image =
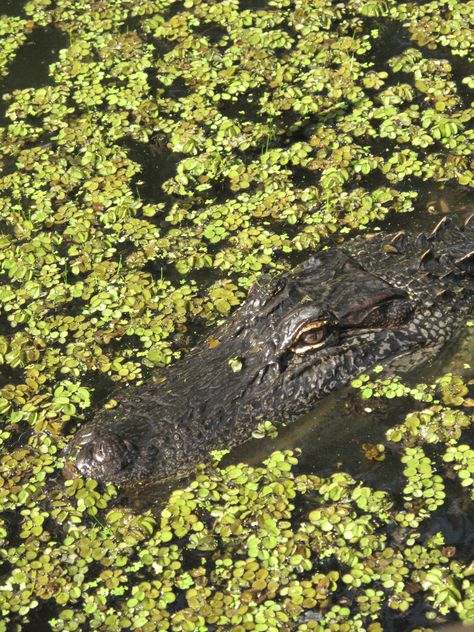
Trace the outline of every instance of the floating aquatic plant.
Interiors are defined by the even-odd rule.
[[[364,403],[402,398],[411,403],[412,412],[392,420],[386,439],[360,446],[370,467],[402,458],[401,501],[342,472],[323,477],[298,471],[298,454],[277,451],[260,467],[238,464],[200,468],[189,485],[178,486],[160,509],[133,511],[117,504],[117,490],[80,479],[61,481],[62,451],[70,432],[119,384],[141,381],[153,367],[166,365],[188,348],[197,330],[206,330],[238,305],[259,273],[288,268],[292,254],[316,249],[332,235],[339,239],[352,230],[363,230],[392,212],[408,212],[418,203],[416,183],[472,185],[472,111],[463,93],[473,79],[455,60],[470,55],[470,3],[442,0],[418,4],[379,0],[341,3],[274,0],[261,8],[246,8],[236,0],[175,3],[170,0],[65,1],[27,0],[22,17],[0,16],[0,77],[7,77],[16,59],[26,59],[36,31],[55,28],[68,39],[51,64],[46,85],[13,89],[4,95],[0,136],[0,363],[3,369],[0,391],[0,557],[3,563],[0,630],[20,628],[42,615],[54,630],[107,629],[192,630],[383,629],[383,612],[409,613],[416,600],[427,604],[426,616],[440,622],[447,616],[473,621],[471,567],[436,533],[426,538],[422,533],[434,510],[445,511],[451,486],[472,497],[472,449],[465,436],[473,418],[470,385],[450,374],[433,384],[413,386],[376,374],[355,379]],[[397,29],[410,43],[399,53],[379,55],[389,29]],[[270,419],[259,430],[274,434]],[[239,371],[239,358],[232,358],[232,369]]]

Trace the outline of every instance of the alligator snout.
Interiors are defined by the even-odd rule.
[[[136,457],[136,449],[130,441],[122,438],[113,432],[98,432],[94,430],[89,430],[78,434],[68,451],[68,455],[75,458],[74,467],[83,476],[95,478],[99,480],[108,480],[112,477],[117,477],[119,473],[133,463]],[[67,474],[71,474],[71,468],[67,467]]]

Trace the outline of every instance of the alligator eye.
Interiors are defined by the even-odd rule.
[[[330,331],[326,321],[319,321],[306,324],[297,331],[291,348],[292,351],[297,354],[303,354],[311,350],[317,349],[324,346],[326,340],[329,335]]]
[[[298,341],[301,345],[301,343],[308,345],[317,345],[323,341],[326,337],[326,332],[324,327],[320,329],[311,331],[304,333]]]

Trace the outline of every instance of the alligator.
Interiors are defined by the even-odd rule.
[[[378,363],[398,372],[412,369],[435,355],[465,324],[474,308],[474,214],[460,228],[449,218],[442,219],[430,234],[380,233],[357,237],[341,245],[318,252],[291,271],[279,276],[264,275],[252,286],[243,305],[224,323],[186,355],[142,384],[128,387],[114,396],[115,407],[106,406],[76,434],[65,452],[74,473],[120,484],[156,481],[188,475],[199,462],[208,461],[211,450],[230,448],[247,440],[262,421],[286,424],[312,409],[317,400]]]

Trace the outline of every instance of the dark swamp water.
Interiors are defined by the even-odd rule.
[[[402,421],[406,413],[413,408],[413,403],[405,400],[369,400],[361,403],[352,389],[346,387],[321,401],[315,411],[279,432],[278,437],[253,440],[234,450],[223,459],[223,465],[241,462],[257,465],[275,450],[302,449],[297,472],[328,476],[336,471],[343,471],[376,488],[399,494],[403,484],[401,463],[394,454],[382,462],[366,460],[361,447],[364,443],[383,443],[387,429]],[[403,189],[419,192],[413,213],[390,213],[377,227],[391,232],[402,229],[412,232],[430,229],[443,215],[450,215],[460,223],[474,211],[474,192],[467,187],[450,183],[443,185],[427,183],[415,177],[403,180]],[[59,29],[48,27],[33,31],[18,53],[7,76],[0,81],[0,92],[4,93],[23,88],[48,85],[48,65],[57,59],[58,51],[68,45],[68,37]],[[456,484],[447,488],[450,501],[433,514],[425,526],[425,537],[440,531],[444,534],[446,546],[455,547],[462,560],[472,559],[474,548],[474,509],[472,503],[465,503]],[[474,379],[474,336],[472,328],[465,328],[458,338],[428,363],[403,377],[407,384],[430,383],[445,372],[457,373],[467,381]],[[145,201],[171,203],[171,198],[162,191],[162,183],[174,173],[179,158],[172,155],[159,155],[139,143],[126,142],[130,157],[141,165],[140,183],[136,185],[141,198]],[[148,489],[145,498],[142,491],[125,490],[118,503],[134,507],[138,511],[152,506],[157,516],[171,489],[180,483],[163,487]],[[387,59],[413,45],[404,29],[400,28],[389,34],[384,46],[374,52],[379,69],[383,69]],[[387,615],[384,629],[395,632],[411,630],[418,626],[429,625],[424,608],[422,602],[405,617]],[[46,621],[55,611],[46,609],[35,615],[23,630],[51,630]],[[112,382],[105,380],[94,384],[97,404],[109,398],[113,391]],[[0,14],[20,15],[23,3],[13,0],[0,0]],[[466,71],[465,62],[452,56],[444,49],[438,49],[432,55],[447,56],[453,61],[454,72]],[[218,277],[218,272],[196,272],[196,277],[209,284]],[[266,2],[255,3],[245,2],[241,7],[250,9],[265,8]],[[470,98],[464,85],[459,84],[462,97],[467,105]],[[472,445],[474,436],[472,429],[463,438]],[[4,109],[0,102],[0,125],[5,123]],[[377,179],[364,181],[367,187],[378,185]],[[167,274],[173,279],[174,270],[168,269]],[[307,179],[309,174],[300,174],[300,178]],[[229,107],[229,116],[237,111]],[[303,504],[299,509],[302,513],[307,509]],[[298,254],[294,262],[303,258]],[[205,332],[198,331],[196,338]]]

